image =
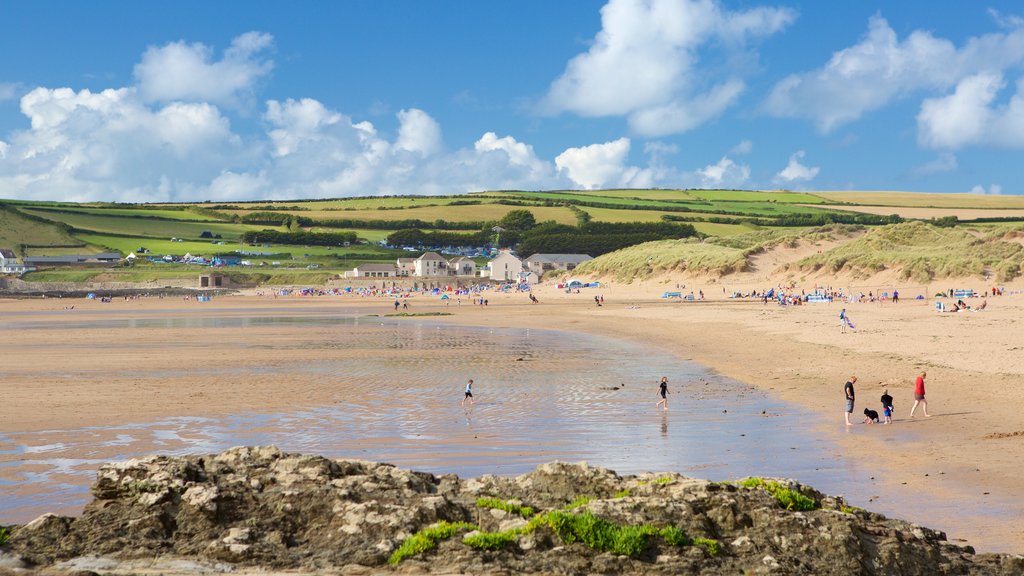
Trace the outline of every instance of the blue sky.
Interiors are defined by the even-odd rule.
[[[212,2],[4,2],[0,8],[0,165],[0,197],[69,200],[157,201],[335,197],[382,194],[446,194],[477,190],[624,187],[905,190],[1021,194],[1024,125],[1024,7],[1017,2],[903,1],[770,2],[693,0],[627,0],[558,2],[525,0],[517,2]]]

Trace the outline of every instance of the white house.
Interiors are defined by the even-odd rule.
[[[474,260],[464,256],[459,256],[448,261],[448,269],[450,273],[459,276],[475,276],[477,268]]]
[[[538,253],[533,255],[526,259],[526,266],[530,271],[536,273],[539,277],[546,272],[555,270],[568,271],[574,270],[579,264],[594,259],[587,254],[542,254]]]
[[[524,271],[523,261],[507,250],[503,250],[495,257],[487,263],[488,277],[496,281],[512,281],[520,279],[520,273]]]
[[[398,258],[396,266],[398,276],[409,276],[415,274],[416,268],[415,266],[416,258]]]
[[[27,266],[18,262],[16,257],[12,250],[8,249],[0,249],[0,274],[21,274],[36,269],[33,267]]]
[[[347,272],[345,276],[351,278],[389,278],[397,276],[397,271],[396,266],[392,264],[372,263],[367,263],[356,267],[351,272]]]
[[[436,253],[432,252],[426,252],[414,261],[414,275],[422,277],[431,276],[448,275],[447,265],[447,261],[442,257]]]

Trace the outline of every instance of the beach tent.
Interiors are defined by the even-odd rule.
[[[440,299],[443,300],[449,300],[450,298],[448,294],[443,294]]]
[[[583,282],[577,279],[571,279],[566,283],[566,287],[571,289],[576,288],[581,288],[584,286]]]

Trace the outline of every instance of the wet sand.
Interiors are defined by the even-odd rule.
[[[1024,538],[1014,520],[1020,516],[1022,491],[1014,480],[1022,460],[1020,436],[998,437],[1024,428],[1015,410],[1021,399],[1011,326],[1022,312],[1020,299],[996,299],[985,313],[940,318],[924,306],[850,308],[861,331],[840,336],[829,305],[788,309],[733,302],[665,304],[624,289],[608,288],[606,306],[597,310],[589,293],[576,296],[540,289],[541,305],[530,306],[522,295],[494,295],[488,308],[440,304],[436,299],[413,298],[413,311],[447,311],[453,316],[427,319],[368,318],[359,322],[397,324],[391,339],[339,339],[339,327],[301,319],[387,313],[390,301],[339,297],[310,299],[222,298],[206,304],[168,299],[110,303],[75,301],[76,310],[63,310],[69,301],[0,301],[0,341],[13,361],[0,378],[7,399],[0,407],[0,487],[16,487],[18,502],[31,502],[30,474],[45,474],[65,502],[81,498],[81,481],[101,461],[126,456],[126,448],[169,452],[233,441],[287,443],[322,420],[360,430],[339,415],[363,412],[377,418],[398,403],[443,414],[460,433],[413,425],[405,441],[398,423],[416,419],[392,412],[384,437],[359,434],[355,441],[327,446],[324,452],[398,462],[431,459],[423,468],[442,470],[460,466],[509,464],[503,472],[519,472],[518,466],[553,458],[587,459],[625,472],[674,468],[691,475],[715,478],[741,473],[736,461],[701,457],[750,438],[729,433],[765,423],[799,441],[763,454],[795,453],[783,472],[827,490],[847,493],[856,504],[941,528],[983,550],[1024,550]],[[453,324],[540,331],[548,329],[605,336],[624,343],[619,351],[606,341],[583,357],[520,361],[525,348],[481,350],[476,338],[463,338],[417,352],[406,347],[408,324],[419,324],[430,340]],[[457,403],[467,368],[479,373],[508,371],[509,377],[547,373],[542,390],[518,390],[512,405],[480,402],[468,427]],[[860,377],[857,411],[877,404],[879,382],[888,381],[898,409],[894,426],[842,426],[841,385],[851,371]],[[650,390],[633,397],[581,387],[564,374],[586,373],[600,366],[599,359],[631,372],[650,368]],[[662,359],[675,388],[706,380],[711,391],[691,390],[689,404],[675,401],[665,420],[653,407],[657,370],[649,365],[652,355]],[[532,412],[547,416],[531,423],[556,450],[530,437],[503,444],[510,430],[491,429],[484,448],[466,432],[492,425],[506,415]],[[928,367],[931,420],[907,421],[912,373],[921,365]],[[419,384],[396,382],[382,401],[375,362],[416,373],[430,371]],[[690,376],[673,363],[689,359],[717,371]],[[452,390],[442,399],[422,399],[432,383],[444,382]],[[339,388],[338,365],[364,366]],[[295,439],[289,450],[325,445],[322,437],[309,444]],[[638,436],[606,434],[609,422],[613,429],[638,430]],[[771,397],[735,385],[731,378],[753,384]],[[955,343],[964,334],[973,344],[967,352]],[[737,462],[760,463],[753,455],[739,455]],[[11,513],[29,513],[20,504],[7,506]],[[428,434],[427,450],[413,435]],[[760,415],[759,405],[780,406]],[[736,404],[722,415],[718,405]]]

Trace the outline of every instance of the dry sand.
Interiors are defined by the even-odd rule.
[[[872,303],[846,306],[859,330],[842,335],[838,328],[839,303],[786,307],[723,299],[721,282],[689,285],[685,291],[702,289],[711,300],[704,302],[663,301],[655,296],[673,285],[672,281],[610,286],[569,295],[548,285],[535,290],[542,303],[531,306],[523,295],[491,295],[488,308],[447,306],[423,296],[412,298],[413,312],[448,311],[454,314],[437,320],[458,324],[542,328],[593,333],[641,343],[692,360],[834,420],[814,432],[836,440],[853,466],[878,471],[878,477],[893,487],[906,486],[934,500],[934,508],[951,517],[941,526],[957,526],[955,534],[982,549],[1024,551],[1024,530],[1016,520],[1024,511],[1024,419],[1019,412],[1024,403],[1024,337],[1020,331],[1024,310],[1024,295],[989,298],[987,311],[937,315],[930,302]],[[0,342],[7,361],[0,378],[5,400],[0,405],[0,434],[128,422],[187,414],[208,416],[246,411],[274,411],[335,401],[331,387],[320,381],[289,382],[255,372],[222,394],[212,393],[217,376],[194,378],[180,372],[185,365],[244,370],[253,360],[232,353],[227,340],[251,338],[252,331],[218,332],[219,343],[185,327],[120,334],[98,342],[73,329],[24,331],[0,330]],[[0,323],[17,323],[29,311],[49,310],[53,314],[32,315],[31,322],[101,321],[143,315],[150,317],[181,315],[182,311],[242,317],[278,311],[297,316],[325,306],[358,307],[364,313],[385,313],[390,301],[349,297],[270,299],[264,296],[223,297],[198,309],[195,302],[149,299],[108,304],[81,300],[0,300]],[[849,430],[842,422],[842,385],[852,373],[859,377],[856,417],[865,406],[880,410],[878,399],[886,385],[896,401],[894,430],[906,429],[908,439],[894,446],[879,426],[856,425]],[[311,353],[298,346],[283,351],[262,345],[294,333],[263,328],[250,344],[261,365],[272,366],[305,361]],[[915,373],[926,369],[930,417],[908,420]],[[957,523],[957,510],[979,507],[988,502],[1020,502],[985,520]],[[166,378],[134,382],[129,369],[139,363],[167,369]],[[921,512],[909,508],[898,515],[915,520]],[[604,294],[605,306],[595,307],[593,295]],[[877,499],[888,498],[883,488]],[[74,302],[76,310],[62,310]]]

